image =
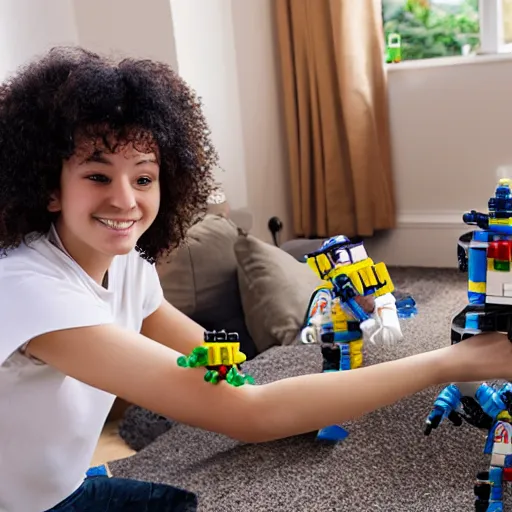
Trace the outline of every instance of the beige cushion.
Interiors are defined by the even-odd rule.
[[[157,267],[165,297],[174,306],[207,329],[223,329],[239,332],[241,347],[249,358],[255,355],[254,347],[244,322],[244,315],[238,288],[237,265],[233,248],[238,235],[237,225],[223,216],[208,214],[202,220],[190,228],[185,243],[164,262],[159,263]]]
[[[247,328],[259,352],[265,350],[274,345],[289,345],[296,342],[304,321],[310,299],[316,287],[322,282],[306,264],[298,261],[294,257],[278,248],[249,235],[241,233],[234,246],[238,265],[238,281]]]

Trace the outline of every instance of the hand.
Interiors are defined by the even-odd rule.
[[[447,354],[443,365],[447,382],[469,382],[502,379],[512,382],[512,344],[505,333],[491,332],[493,333],[484,333],[473,336],[447,348]]]
[[[302,329],[300,334],[300,338],[303,344],[309,344],[318,343],[321,338],[322,326],[323,322],[321,314],[317,314],[310,319],[310,324]]]
[[[396,309],[395,300],[393,294],[386,294],[374,300],[374,310],[371,318],[361,323],[360,328],[363,334],[363,339],[376,345],[390,347],[403,340],[403,336],[400,325]]]

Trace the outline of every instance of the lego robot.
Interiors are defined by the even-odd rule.
[[[403,340],[399,317],[415,314],[415,303],[411,296],[397,302],[393,293],[394,287],[385,264],[381,262],[376,264],[369,258],[362,242],[355,243],[343,235],[338,235],[325,241],[318,250],[305,256],[307,263],[324,282],[312,294],[301,333],[301,341],[306,344],[313,343],[321,344],[323,363],[322,372],[341,371],[359,368],[363,363],[363,340],[376,344],[390,346]],[[318,431],[317,439],[336,442],[344,439],[348,432],[336,425]]]
[[[512,259],[512,180],[504,177],[498,181],[494,196],[489,199],[487,215],[473,210],[463,214],[463,221],[469,225],[476,225],[479,229],[462,235],[457,245],[459,271],[468,272],[468,305],[452,319],[451,344],[457,343],[479,333],[495,331],[507,333],[512,341],[512,277],[510,263]],[[510,417],[510,383],[499,391],[484,382],[470,383],[453,383],[443,389],[436,399],[425,425],[425,435],[429,435],[446,418],[459,427],[464,421],[478,428],[489,429],[489,436],[484,453],[492,453],[491,470],[477,479],[475,508],[477,512],[494,512],[503,510],[502,497],[502,479],[509,479],[512,451]],[[488,496],[479,497],[477,490],[488,489]]]

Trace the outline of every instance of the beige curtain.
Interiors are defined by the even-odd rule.
[[[275,7],[290,166],[293,212],[293,228],[297,237],[323,237],[341,234],[349,236],[371,236],[377,230],[395,227],[395,200],[391,166],[384,50],[380,0],[273,0]]]

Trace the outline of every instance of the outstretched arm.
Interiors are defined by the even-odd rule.
[[[459,344],[398,360],[346,372],[321,373],[290,378],[263,385],[230,386],[224,382],[214,386],[204,381],[204,368],[190,369],[177,366],[178,353],[139,334],[124,330],[115,326],[105,325],[51,332],[33,339],[28,346],[28,353],[55,367],[62,372],[88,384],[116,395],[130,402],[181,422],[224,434],[246,442],[261,442],[318,430],[328,425],[344,422],[397,401],[430,386],[453,381],[465,381],[512,377],[512,345],[504,335],[492,334],[476,336]],[[226,410],[230,414],[219,414]]]

